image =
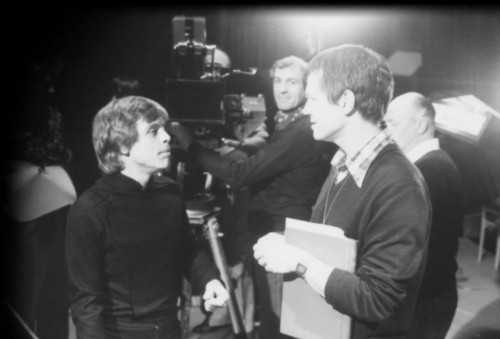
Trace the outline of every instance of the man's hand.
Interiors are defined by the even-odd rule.
[[[227,146],[238,148],[238,147],[242,146],[242,142],[241,142],[238,140],[222,138],[222,143]]]
[[[299,262],[301,262],[305,257],[309,255],[306,251],[291,245],[286,244],[284,236],[277,233],[272,232],[262,237],[261,237],[253,247],[254,252],[254,256],[258,263],[266,269],[266,271],[277,273],[285,273],[294,272]]]
[[[174,136],[178,141],[181,148],[187,151],[188,148],[193,139],[191,132],[191,131],[184,126],[177,122],[172,122],[168,123],[167,128],[168,132]]]
[[[205,287],[205,291],[203,295],[205,309],[210,312],[217,308],[221,308],[226,304],[229,299],[229,295],[227,291],[219,280],[212,280],[207,283]]]

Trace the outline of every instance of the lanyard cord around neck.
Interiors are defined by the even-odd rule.
[[[332,180],[331,180],[329,188],[327,192],[327,197],[326,197],[324,210],[323,217],[323,224],[327,223],[326,222],[327,217],[331,210],[337,197],[345,185],[352,177],[348,171],[348,173],[346,179],[345,177],[341,186],[334,196],[332,201],[327,209],[330,192],[337,176],[339,172],[337,172],[335,176],[333,176]]]

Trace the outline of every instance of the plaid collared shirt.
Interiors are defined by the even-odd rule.
[[[338,170],[338,173],[335,181],[337,183],[343,179],[347,175],[347,171],[342,171],[342,169],[346,167],[358,187],[361,187],[365,176],[368,169],[371,164],[380,151],[388,144],[392,143],[392,141],[388,135],[383,131],[382,131],[369,141],[351,158],[347,159],[346,155],[340,148],[335,154],[331,162],[332,166]]]

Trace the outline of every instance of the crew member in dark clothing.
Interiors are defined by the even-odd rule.
[[[406,338],[411,324],[417,294],[425,267],[431,211],[430,203],[424,179],[399,149],[379,127],[391,98],[394,84],[390,68],[382,56],[368,48],[358,45],[343,45],[322,51],[310,61],[306,93],[309,98],[303,111],[310,116],[314,138],[336,143],[339,147],[332,160],[332,171],[323,186],[312,212],[311,222],[340,227],[347,237],[357,241],[356,271],[350,272],[331,266],[304,250],[286,243],[283,235],[272,233],[261,238],[254,247],[254,256],[266,270],[279,273],[295,272],[309,284],[311,288],[337,310],[353,319],[352,339],[383,338]]]
[[[219,155],[203,147],[192,139],[191,135],[185,128],[176,124],[172,125],[173,132],[182,147],[209,172],[223,180],[233,187],[250,186],[251,192],[249,218],[249,230],[254,241],[269,232],[284,232],[286,217],[304,220],[308,220],[321,185],[329,170],[328,162],[335,149],[335,145],[315,141],[311,131],[309,118],[302,113],[302,108],[305,102],[305,82],[307,75],[307,64],[301,59],[293,56],[276,61],[271,70],[274,97],[280,111],[276,115],[276,123],[274,132],[266,145],[256,153],[245,159],[239,160],[222,159]],[[279,321],[281,309],[282,274],[267,273],[260,266],[256,265],[255,270],[260,322],[259,339],[279,338]]]
[[[175,183],[160,173],[168,167],[170,155],[169,137],[164,128],[168,116],[166,111],[155,102],[142,97],[129,96],[113,100],[98,112],[93,122],[93,141],[100,168],[105,174],[75,202],[70,211],[67,224],[66,243],[72,316],[76,327],[78,338],[99,338],[162,339],[181,338],[176,305],[181,292],[183,274],[194,284],[194,288],[204,292],[205,307],[210,310],[224,305],[229,296],[219,279],[219,271],[197,247],[189,225],[183,200]]]
[[[14,146],[15,154],[9,165],[4,182],[8,185],[8,201],[3,207],[7,223],[3,223],[6,254],[6,275],[8,281],[5,299],[33,334],[42,339],[68,339],[68,310],[66,262],[64,248],[66,220],[70,205],[76,200],[76,192],[68,171],[72,156],[71,151],[65,145],[63,135],[63,121],[61,113],[44,99],[20,119],[20,124],[9,125],[12,139],[9,145]],[[20,336],[11,335],[16,338]]]
[[[389,106],[385,119],[388,133],[401,148],[405,154],[417,167],[421,171],[429,190],[432,207],[432,216],[427,263],[418,298],[412,328],[412,338],[444,339],[450,327],[454,316],[458,301],[456,274],[458,266],[456,260],[459,239],[463,222],[463,198],[462,183],[459,172],[454,162],[446,152],[440,148],[439,139],[435,137],[435,111],[431,101],[419,93],[409,92],[394,99]]]

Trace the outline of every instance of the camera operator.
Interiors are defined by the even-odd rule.
[[[234,188],[250,186],[249,229],[252,243],[262,236],[270,232],[284,232],[286,217],[308,220],[320,187],[330,168],[329,162],[335,149],[325,143],[315,141],[310,128],[309,118],[302,113],[302,108],[305,102],[305,84],[307,73],[307,65],[302,59],[292,56],[276,61],[271,70],[274,97],[279,111],[276,115],[276,127],[268,143],[254,154],[246,158],[236,160],[221,156],[215,152],[202,146],[194,140],[190,131],[176,122],[171,124],[171,131],[178,140],[181,147],[185,150],[210,173],[223,180]],[[279,323],[281,309],[281,295],[283,278],[282,274],[266,273],[264,269],[254,263],[254,277],[257,288],[260,324],[259,339],[280,338]]]

